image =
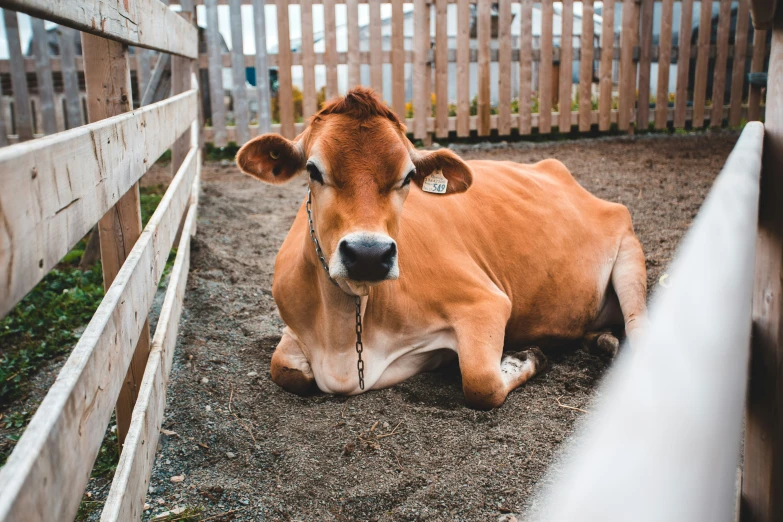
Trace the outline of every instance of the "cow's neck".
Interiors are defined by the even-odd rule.
[[[309,225],[306,240],[310,244],[310,248],[305,247],[306,254],[315,269],[323,308],[323,315],[326,320],[326,327],[324,331],[329,345],[341,347],[348,345],[352,346],[357,355],[357,367],[360,389],[364,390],[364,363],[362,357],[363,350],[362,331],[362,317],[368,296],[364,298],[347,294],[329,274],[328,264],[322,251],[314,227],[310,211],[310,194],[308,190],[307,210]],[[353,341],[350,345],[342,340],[346,331],[352,332],[349,338]],[[348,326],[352,326],[351,330],[347,330]]]

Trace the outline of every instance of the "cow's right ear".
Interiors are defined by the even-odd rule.
[[[300,142],[289,140],[277,134],[270,133],[255,138],[246,143],[237,153],[236,162],[241,171],[265,182],[275,184],[285,183],[298,173],[304,170],[306,162],[303,149]]]

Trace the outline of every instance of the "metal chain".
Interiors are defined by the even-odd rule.
[[[308,195],[306,204],[306,208],[308,217],[310,237],[315,246],[315,251],[318,258],[329,279],[334,285],[339,287],[339,284],[331,277],[328,265],[315,233],[311,209],[312,205],[311,198],[311,192],[308,187]]]
[[[355,296],[356,314],[356,351],[358,359],[357,362],[357,367],[360,389],[364,391],[364,362],[362,358],[363,347],[362,338],[363,324],[362,326],[361,303],[361,299],[359,296]]]
[[[355,327],[356,339],[357,367],[360,389],[364,391],[364,362],[362,358],[363,349],[362,334],[363,328],[361,310],[361,298],[358,296],[354,296],[356,311],[356,329]],[[316,254],[328,278],[333,284],[339,288],[339,284],[331,277],[328,265],[315,233],[312,215],[311,191],[308,187],[308,195],[306,204],[309,226],[309,230],[311,239],[314,244]]]

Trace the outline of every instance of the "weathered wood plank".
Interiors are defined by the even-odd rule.
[[[101,517],[101,522],[137,521],[141,519],[151,472],[155,457],[166,401],[166,392],[181,315],[189,267],[190,240],[195,231],[197,211],[197,204],[192,201],[186,216],[174,264],[171,271],[167,289],[140,389],[130,428]],[[198,162],[198,152],[194,147],[185,162],[192,165]],[[191,201],[197,196],[199,179],[197,174],[191,187]],[[183,176],[177,175],[172,182],[171,191],[174,183],[183,184]]]
[[[141,97],[145,91],[150,80],[151,72],[150,55],[151,51],[144,49],[139,49],[137,52],[138,59],[137,78],[137,87]]]
[[[324,30],[326,77],[326,96],[327,100],[332,98],[338,96],[337,53],[335,0],[324,0],[323,4],[324,8]],[[280,0],[277,1],[279,6]]]
[[[197,59],[198,50],[196,29],[159,0],[86,0],[78,2],[43,0],[4,0],[3,7],[27,13],[34,17],[52,21],[62,25],[124,43]]]
[[[311,0],[303,0],[301,4],[302,57],[303,77],[303,114],[304,118],[308,118],[318,110],[317,105],[317,97],[315,79],[315,59],[314,48],[313,15],[312,4]]]
[[[383,45],[381,10],[381,0],[371,0],[369,4],[370,28],[370,84],[375,91],[383,98]]]
[[[414,9],[413,13],[414,21],[414,53],[413,76],[414,125],[413,134],[416,139],[426,139],[428,135],[427,130],[427,119],[430,115],[431,111],[429,67],[428,69],[430,42],[430,29],[428,21],[428,13],[429,7],[426,0],[414,0]]]
[[[46,135],[57,133],[56,119],[54,103],[54,90],[47,36],[43,20],[36,18],[31,18],[31,22],[33,33],[32,44],[34,48],[40,105],[39,109],[42,121],[42,125],[38,130]]]
[[[450,132],[456,132],[457,124],[457,117],[449,116],[449,128]],[[579,111],[572,111],[571,116],[571,126],[578,125],[579,117]],[[428,132],[434,132],[435,128],[435,117],[429,117],[427,123]],[[470,116],[470,130],[473,131],[477,130],[477,126],[478,116]],[[616,124],[618,120],[618,110],[615,109],[610,112],[610,123]],[[597,125],[599,120],[599,112],[596,110],[591,113],[591,119],[592,125]],[[532,114],[531,123],[532,127],[537,127],[539,123],[539,113]],[[512,129],[518,128],[519,122],[518,114],[512,114]],[[206,141],[211,141],[212,129],[208,127],[203,130]],[[491,128],[497,128],[497,115],[491,115],[490,120]],[[295,128],[298,133],[304,131],[305,123],[295,123]],[[407,118],[403,121],[408,128],[413,128],[413,118]],[[231,140],[236,129],[232,126],[227,128],[227,134]],[[692,108],[686,109],[686,121],[691,119],[692,114]],[[668,118],[672,120],[674,113],[674,108],[667,109]],[[559,113],[554,112],[549,119],[555,121],[559,120]],[[251,135],[256,134],[258,127],[255,125],[250,125]],[[272,128],[272,132],[279,132],[279,124],[273,124]],[[729,107],[724,107],[724,118],[728,117]],[[655,109],[651,109],[651,120],[654,121],[655,113]],[[747,117],[747,107],[743,107],[743,117]],[[763,106],[761,112],[763,116]]]
[[[550,116],[552,111],[552,82],[553,62],[552,64],[553,51],[552,47],[553,41],[553,7],[552,0],[541,0],[541,15],[542,19],[540,43],[539,82],[538,90],[539,98],[539,133],[545,134],[551,132],[551,120]]]
[[[437,137],[448,137],[448,36],[447,32],[448,26],[448,19],[447,14],[448,5],[446,0],[436,0],[436,21],[435,28],[436,32],[435,41],[435,83],[436,105],[436,131],[435,133]]]
[[[573,0],[562,0],[562,13],[561,17],[562,23],[561,35],[559,81],[559,103],[560,107],[559,114],[558,129],[560,133],[566,133],[570,132],[570,119],[572,92],[572,71],[573,61],[572,57],[573,37]]]
[[[358,0],[344,0],[346,5],[347,15],[347,28],[348,58],[348,85],[349,89],[361,85],[361,66],[359,54],[360,52],[359,27]]]
[[[712,110],[710,122],[710,127],[720,127],[722,124],[722,115],[725,102],[725,90],[726,74],[729,40],[729,32],[731,20],[731,6],[732,0],[720,0],[719,19],[717,38],[718,52],[714,64],[714,75],[712,97]]]
[[[457,43],[457,134],[460,138],[470,136],[470,28],[471,20],[469,0],[460,0],[457,7],[458,24]]]
[[[704,126],[704,117],[706,105],[706,91],[709,60],[709,48],[711,33],[712,5],[712,0],[701,0],[700,19],[697,48],[698,48],[698,54],[696,64],[694,83],[693,105],[694,111],[692,125],[695,129]]]
[[[675,105],[674,128],[684,128],[686,120],[686,111],[688,92],[689,68],[691,52],[691,42],[693,11],[693,0],[682,0],[681,9],[681,22],[679,35],[678,39],[679,43],[677,66],[677,77],[675,101]]]
[[[654,0],[642,0],[640,28],[640,54],[638,78],[638,104],[636,124],[636,128],[642,130],[647,130],[649,118],[650,84],[652,52]]]
[[[157,61],[145,90],[141,97],[140,105],[145,106],[162,100],[166,98],[170,95],[171,87],[171,63],[172,59],[171,55],[166,54],[161,56]]]
[[[518,101],[519,109],[519,134],[530,134],[532,129],[531,117],[532,109],[532,102],[531,98],[532,86],[532,0],[520,0],[520,15],[519,66],[519,97]]]
[[[87,33],[81,34],[85,71],[88,119],[91,124],[132,110],[132,93],[127,45]],[[142,231],[139,187],[137,182],[98,222],[104,289],[108,291]],[[143,313],[146,322],[142,329],[116,403],[117,436],[121,446],[124,442],[150,346],[150,335],[147,314]]]
[[[405,54],[404,21],[403,0],[392,0],[392,45],[391,49],[392,79],[392,107],[394,111],[400,119],[404,119],[406,115],[405,106],[406,102],[405,95]]]
[[[601,49],[599,75],[599,130],[605,131],[610,129],[610,118],[612,106],[612,53],[614,37],[614,29],[613,25],[615,0],[607,0],[603,1],[602,22]]]
[[[631,2],[625,2],[622,7],[622,16],[620,72],[619,99],[619,112],[618,129],[623,130],[629,130],[633,115],[635,106],[637,78],[637,66],[633,59],[633,51],[638,42],[639,14],[639,5]]]
[[[731,90],[729,124],[731,126],[738,126],[741,122],[741,114],[745,76],[745,70],[747,47],[747,36],[749,17],[749,0],[738,0],[738,8],[735,35],[734,58],[732,65],[732,85]]]
[[[751,72],[763,72],[767,34],[767,30],[756,29],[754,32],[753,49],[753,54],[751,64]],[[750,85],[749,91],[748,112],[748,121],[759,121],[760,115],[761,87]]]
[[[98,221],[138,180],[141,176],[190,124],[195,117],[198,103],[195,90],[165,101],[102,121],[0,150],[0,199],[5,225],[0,231],[4,240],[0,242],[0,316],[5,315]]]
[[[154,296],[182,216],[188,204],[190,190],[196,169],[191,167],[178,190],[167,191],[77,344],[0,473],[0,521],[31,521],[69,520],[74,518],[100,446],[125,374]],[[156,128],[148,125],[120,135],[133,145],[141,143]],[[192,99],[191,114],[196,115],[197,95],[193,93],[179,100]],[[20,145],[26,147],[44,141],[53,142],[54,136]],[[117,118],[134,118],[124,115]]]
[[[233,83],[232,87],[233,113],[238,130],[238,145],[242,145],[250,139],[247,130],[249,123],[249,113],[246,88],[246,78],[244,58],[241,4],[239,0],[230,0],[229,9],[232,47],[231,51],[232,61],[232,73]],[[283,66],[281,66],[281,85],[284,77]],[[284,50],[281,54],[281,62],[283,57]],[[287,15],[287,7],[284,12]],[[287,17],[286,15],[285,20],[287,24]]]
[[[9,130],[6,125],[6,112],[7,108],[4,95],[3,97],[2,86],[0,84],[0,147],[7,146],[9,142],[8,137],[8,132]]]
[[[594,11],[593,0],[584,0],[582,3],[582,22],[580,46],[581,51],[580,60],[579,121],[579,128],[580,132],[586,132],[590,130],[591,126],[592,96],[593,63],[594,16]]]
[[[508,135],[511,130],[511,47],[511,26],[512,22],[511,5],[511,0],[500,0],[498,4],[498,82],[498,135]]]
[[[82,125],[83,121],[78,78],[75,66],[75,47],[74,40],[76,37],[74,30],[65,26],[60,26],[58,29],[62,68],[62,73],[66,103],[66,117],[67,121],[66,128],[70,129]]]
[[[265,0],[253,0],[254,20],[254,27],[256,50],[254,61],[256,72],[257,89],[258,99],[258,118],[259,132],[263,134],[269,132],[271,127],[270,93],[267,52],[267,44],[265,22]]]
[[[672,35],[673,0],[662,0],[660,35],[660,47],[658,63],[658,73],[656,95],[656,102],[655,125],[655,129],[666,129],[668,122],[667,111],[661,110],[657,110],[668,106],[669,102],[669,83],[671,59]]]
[[[295,138],[294,123],[293,88],[291,66],[291,57],[289,29],[288,4],[287,0],[277,0],[278,42],[278,102],[280,114],[281,130],[282,135],[290,139]]]
[[[743,469],[745,473],[742,486],[742,522],[775,522],[783,519],[783,504],[780,493],[783,482],[783,459],[781,443],[783,439],[783,377],[780,370],[783,363],[783,247],[783,157],[783,11],[779,4],[773,27],[767,87],[764,148],[759,200],[758,233],[756,237],[755,268],[752,308],[753,329],[745,429]],[[766,31],[757,30],[756,35],[762,39],[766,35]],[[742,134],[752,125],[762,126],[749,122]]]
[[[217,0],[206,0],[205,4],[206,8],[207,28],[206,26],[209,79],[209,83],[211,106],[211,126],[214,130],[214,144],[219,147],[223,147],[228,143],[225,130],[226,124],[225,105],[224,101],[225,95],[223,85],[221,55],[221,37],[219,32]]]
[[[28,140],[33,138],[33,121],[26,75],[24,69],[17,13],[6,8],[3,12],[4,22],[11,65],[11,80],[14,97],[14,101],[16,128],[20,141]]]

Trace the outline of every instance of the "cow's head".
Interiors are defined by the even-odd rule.
[[[397,236],[403,204],[411,190],[431,189],[433,180],[439,175],[448,180],[444,189],[442,181],[435,189],[451,195],[468,189],[472,181],[472,171],[457,155],[446,149],[429,152],[416,151],[405,135],[405,128],[393,112],[381,102],[371,90],[356,88],[343,97],[330,102],[312,118],[307,129],[292,141],[275,134],[266,134],[253,139],[242,147],[237,156],[237,164],[242,171],[263,181],[275,184],[286,182],[299,173],[307,171],[312,198],[312,212],[316,233],[330,268],[330,275],[346,290],[358,295],[365,295],[371,285],[399,277]],[[442,194],[433,194],[433,205]],[[412,183],[419,188],[411,189]]]

